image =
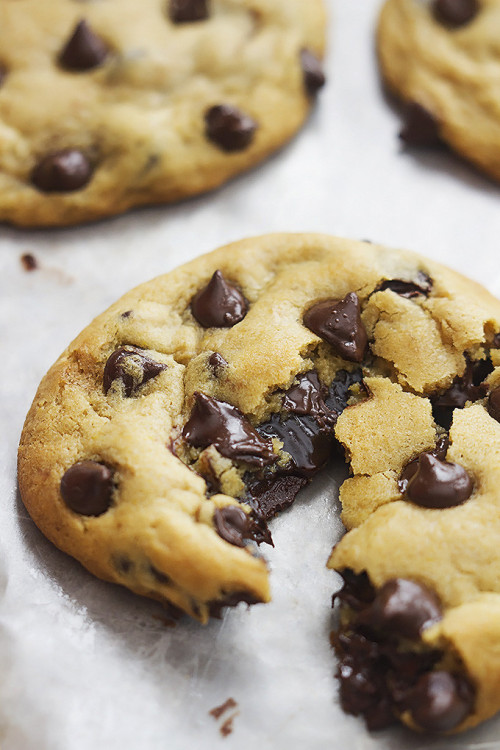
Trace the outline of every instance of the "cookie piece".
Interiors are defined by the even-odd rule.
[[[129,292],[78,336],[43,379],[26,421],[19,450],[19,483],[24,503],[37,524],[52,541],[100,577],[175,605],[203,623],[229,605],[269,601],[268,569],[254,542],[271,542],[265,521],[291,504],[299,491],[331,457],[344,451],[353,475],[341,488],[344,522],[350,530],[333,551],[329,564],[344,576],[337,647],[342,663],[342,702],[347,711],[364,714],[371,727],[398,716],[409,725],[433,731],[461,730],[489,716],[500,707],[500,615],[498,493],[500,482],[500,431],[498,401],[500,386],[500,302],[472,281],[415,254],[321,235],[277,235],[246,240],[215,251]],[[450,433],[436,420],[437,404],[446,409]],[[446,693],[445,709],[434,696]]]
[[[133,206],[175,201],[216,187],[232,177],[256,164],[289,140],[303,123],[324,81],[322,66],[326,22],[323,0],[154,0],[114,0],[81,3],[64,0],[5,2],[0,35],[0,220],[27,226],[71,225],[119,213]]]
[[[494,71],[500,59],[497,42],[500,25],[500,0],[386,0],[381,12],[378,29],[378,52],[383,77],[391,90],[406,103],[403,126],[400,136],[407,146],[434,146],[441,140],[492,177],[500,180],[500,115],[498,81]]]

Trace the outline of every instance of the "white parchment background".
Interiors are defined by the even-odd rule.
[[[402,154],[397,139],[399,119],[380,91],[373,50],[373,31],[380,0],[327,0],[331,10],[330,50],[327,65],[329,83],[311,120],[295,141],[266,164],[211,195],[173,207],[135,211],[126,216],[75,230],[29,232],[0,227],[0,349],[1,353],[0,512],[0,743],[2,750],[181,750],[194,748],[376,750],[382,749],[487,750],[500,747],[500,718],[461,738],[446,740],[414,736],[400,729],[369,735],[361,723],[338,710],[332,653],[327,640],[331,625],[329,603],[337,578],[323,568],[331,545],[340,535],[335,471],[326,472],[292,509],[272,524],[277,549],[270,551],[274,600],[268,607],[240,608],[204,628],[187,620],[170,629],[160,620],[161,607],[91,577],[78,564],[51,546],[34,527],[16,495],[15,453],[23,420],[42,375],[77,332],[127,289],[225,242],[270,231],[323,231],[353,238],[366,238],[419,251],[476,278],[500,294],[499,238],[500,234],[499,188],[447,153]],[[208,711],[231,696],[239,703],[233,733],[224,739]],[[40,269],[28,274],[20,267],[20,254],[31,251],[40,262]]]

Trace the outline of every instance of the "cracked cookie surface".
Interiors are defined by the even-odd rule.
[[[290,139],[302,124],[324,79],[321,64],[324,48],[325,15],[322,0],[182,0],[114,0],[79,2],[68,0],[5,0],[0,9],[0,220],[22,225],[67,225],[116,214],[136,205],[174,201],[214,188],[236,174],[251,167]]]
[[[269,601],[269,578],[265,560],[255,544],[272,541],[265,521],[291,504],[300,490],[334,454],[344,451],[352,473],[340,489],[347,535],[335,546],[328,564],[344,576],[338,650],[346,662],[367,673],[366,641],[370,635],[371,662],[389,658],[405,678],[383,686],[384,712],[346,682],[342,692],[345,710],[370,716],[398,716],[409,725],[434,731],[460,730],[485,718],[499,709],[500,665],[499,504],[500,428],[500,303],[479,285],[417,254],[320,235],[275,235],[246,240],[217,250],[127,293],[78,336],[44,377],[26,420],[19,451],[19,484],[24,504],[45,535],[101,578],[119,583],[138,593],[167,601],[204,623],[226,606]],[[437,712],[431,698],[437,689],[448,691],[446,711]],[[423,610],[404,610],[416,585]],[[380,627],[393,640],[380,642]],[[387,613],[396,600],[396,617]]]
[[[443,141],[490,176],[500,180],[500,87],[498,73],[500,69],[500,49],[498,43],[500,27],[500,0],[387,0],[381,12],[378,30],[378,51],[383,76],[390,89],[407,104],[404,127],[400,134],[403,141],[411,146],[433,146]]]

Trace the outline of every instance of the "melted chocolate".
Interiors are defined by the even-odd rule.
[[[469,682],[461,675],[454,675],[449,672],[436,670],[423,675],[402,701],[402,706],[409,711],[414,721],[421,730],[440,733],[450,731],[460,725],[471,712],[474,704],[474,692]]]
[[[300,58],[303,74],[304,86],[307,93],[310,97],[315,96],[320,89],[324,86],[326,80],[322,64],[319,58],[307,48],[303,48],[300,53]]]
[[[30,272],[36,270],[39,266],[36,258],[33,254],[29,253],[25,253],[20,256],[21,262],[25,271]]]
[[[246,514],[242,508],[234,505],[216,509],[214,515],[214,523],[216,530],[220,537],[229,543],[239,547],[244,547],[246,539],[253,539],[252,526],[253,526],[251,518]]]
[[[428,275],[421,271],[419,271],[417,276],[418,280],[418,283],[397,279],[386,280],[379,285],[375,291],[384,291],[388,289],[403,297],[410,299],[419,296],[428,296],[432,289],[432,280]]]
[[[244,319],[248,309],[248,303],[238,288],[226,280],[218,269],[213,275],[209,283],[194,296],[191,302],[191,311],[196,320],[205,328],[216,327],[232,327]]]
[[[442,618],[442,608],[439,599],[435,593],[427,587],[415,581],[404,579],[390,579],[377,591],[372,604],[363,612],[362,623],[378,631],[383,631],[388,634],[416,640],[424,629],[437,622]]]
[[[403,141],[405,145],[412,147],[434,147],[442,145],[440,134],[440,126],[435,116],[420,104],[416,102],[411,102],[407,104],[403,114],[404,124],[399,134],[399,138]]]
[[[183,23],[200,21],[208,18],[209,14],[208,0],[169,0],[168,10],[170,19],[175,23]]]
[[[488,385],[482,381],[494,370],[490,359],[474,361],[467,359],[464,375],[455,377],[450,388],[441,394],[431,398],[434,420],[445,429],[449,429],[453,420],[453,409],[458,408],[463,408],[467,401],[476,401],[485,397],[488,391]]]
[[[328,389],[320,383],[318,375],[314,370],[298,376],[298,381],[296,385],[292,385],[290,389],[285,393],[282,404],[282,408],[289,412],[300,415],[307,415],[319,420],[327,419],[330,416],[331,412],[327,407],[324,400],[328,394]]]
[[[401,491],[405,493],[409,500],[422,507],[431,508],[448,508],[463,504],[471,495],[474,488],[472,479],[463,467],[455,463],[440,460],[431,453],[422,453],[418,458],[417,462],[412,462],[401,474],[399,485]]]
[[[487,406],[488,411],[490,415],[494,419],[500,423],[500,386],[491,391],[488,399]]]
[[[42,192],[72,192],[83,188],[92,177],[93,169],[88,159],[84,153],[76,149],[67,149],[46,154],[34,168],[31,174],[31,183]]]
[[[211,107],[205,114],[205,131],[206,137],[222,150],[226,152],[240,151],[246,149],[252,142],[258,125],[251,117],[232,105],[223,104]]]
[[[115,380],[119,380],[123,383],[124,393],[125,397],[130,397],[136,393],[139,387],[158,375],[158,374],[166,369],[166,365],[155,361],[144,354],[138,347],[128,346],[117,349],[113,352],[108,359],[105,366],[103,376],[103,388],[106,395]],[[137,366],[140,371],[140,375],[133,374],[128,370],[127,363],[131,361]]]
[[[272,442],[262,438],[240,411],[233,406],[225,402],[219,401],[196,391],[194,395],[195,401],[190,417],[183,430],[182,435],[187,442],[195,447],[205,448],[213,444],[223,456],[243,461],[247,463],[261,468],[274,462],[277,458],[273,452]]]
[[[308,477],[317,472],[327,461],[331,455],[332,441],[332,430],[326,430],[312,416],[301,416],[293,415],[283,420],[279,415],[273,414],[269,421],[258,426],[258,433],[267,438],[278,438],[283,444],[283,450],[290,455],[288,470],[301,476]]]
[[[81,20],[75,28],[70,38],[63,49],[59,57],[59,61],[62,67],[72,71],[84,71],[92,69],[102,64],[108,55],[108,47],[100,37],[93,32],[86,20]]]
[[[303,319],[304,325],[332,346],[336,354],[349,361],[362,362],[366,352],[368,341],[366,330],[360,316],[360,304],[357,295],[353,292],[346,295],[343,300],[329,299],[315,304],[305,313]]]
[[[476,16],[481,8],[478,0],[433,0],[432,9],[435,19],[441,24],[450,28],[458,28],[471,22]]]
[[[75,464],[66,471],[61,479],[60,490],[62,498],[67,506],[76,513],[88,516],[98,516],[106,512],[112,503],[112,496],[114,489],[113,471],[104,464],[86,460]]]
[[[308,483],[306,478],[294,475],[274,475],[273,477],[266,479],[247,478],[246,484],[247,488],[247,495],[246,500],[251,506],[257,510],[266,521],[274,517],[277,513],[282,511],[289,507],[294,501],[298,492]]]

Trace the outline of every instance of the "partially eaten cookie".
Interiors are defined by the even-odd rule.
[[[438,732],[463,731],[500,709],[500,526],[498,519],[500,467],[500,303],[479,285],[421,256],[376,245],[313,235],[268,235],[236,243],[193,261],[126,294],[77,337],[43,379],[25,423],[19,450],[19,483],[24,504],[44,534],[98,576],[173,605],[204,623],[224,607],[269,601],[269,574],[259,544],[272,542],[267,521],[292,504],[298,492],[335,455],[345,457],[352,471],[340,492],[347,535],[333,549],[328,565],[341,574],[345,585],[336,595],[338,622],[333,642],[338,655],[342,706],[349,712],[363,715],[371,728],[399,719],[416,729]]]

